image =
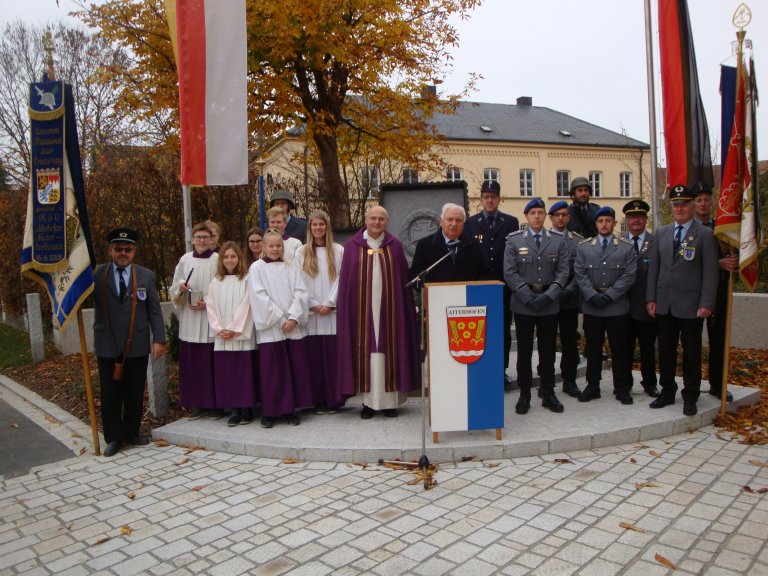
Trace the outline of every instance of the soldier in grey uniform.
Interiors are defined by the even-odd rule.
[[[627,239],[631,242],[636,256],[637,264],[636,280],[629,292],[630,298],[630,318],[627,342],[630,364],[633,360],[636,341],[640,348],[641,383],[646,393],[652,397],[658,397],[656,366],[656,320],[648,315],[646,308],[646,289],[651,247],[655,236],[646,230],[650,205],[639,198],[626,203],[622,210],[625,215],[628,228]]]
[[[104,434],[107,445],[104,451],[104,457],[112,456],[123,448],[124,444],[145,445],[150,441],[140,434],[140,427],[149,353],[156,359],[164,354],[166,338],[164,322],[153,272],[134,263],[138,234],[129,228],[118,228],[108,233],[110,262],[98,266],[94,274],[94,345],[98,366],[101,394],[101,409]],[[122,362],[122,370],[114,368]]]
[[[559,298],[560,309],[557,318],[561,352],[560,370],[563,381],[563,391],[571,397],[578,398],[580,394],[576,381],[578,367],[580,356],[577,345],[578,341],[579,292],[576,281],[574,267],[578,243],[584,238],[580,235],[567,229],[567,225],[570,219],[569,207],[566,201],[561,200],[551,206],[548,213],[552,226],[551,231],[562,235],[566,250],[566,258],[568,262],[569,273],[567,282],[564,286]]]
[[[528,223],[528,230],[514,232],[507,237],[504,261],[504,272],[505,280],[512,293],[510,305],[513,312],[517,338],[517,370],[520,395],[516,407],[517,414],[526,414],[530,407],[532,376],[532,360],[534,331],[537,338],[541,387],[542,406],[556,413],[564,412],[564,408],[554,393],[555,376],[554,371],[557,318],[559,307],[559,295],[568,278],[568,265],[562,236],[543,229],[546,215],[544,202],[539,198],[534,198],[525,206],[524,213]]]
[[[694,194],[684,185],[677,185],[669,193],[674,222],[658,229],[651,253],[646,296],[648,314],[657,319],[661,395],[650,404],[650,408],[660,408],[675,403],[677,384],[675,380],[678,342],[683,345],[683,414],[690,416],[697,413],[696,403],[700,394],[702,334],[704,320],[710,316],[715,308],[718,283],[718,245],[711,230],[694,219]]]
[[[600,384],[602,369],[602,354],[606,333],[611,348],[612,372],[616,399],[627,405],[633,403],[630,391],[632,385],[631,364],[627,354],[626,339],[630,310],[629,291],[635,281],[636,261],[632,245],[625,239],[620,239],[612,234],[616,223],[614,209],[604,206],[597,211],[595,221],[598,234],[594,238],[582,241],[578,246],[575,267],[577,282],[583,298],[582,308],[584,316],[583,324],[586,342],[587,362],[587,385],[579,397],[580,403],[601,397]]]

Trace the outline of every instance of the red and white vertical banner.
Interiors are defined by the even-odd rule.
[[[176,50],[179,84],[181,143],[181,183],[188,185],[233,185],[246,184],[248,180],[247,75],[247,45],[245,0],[175,0],[175,10],[167,9],[170,31],[176,31]],[[167,8],[174,6],[172,1],[167,3]]]

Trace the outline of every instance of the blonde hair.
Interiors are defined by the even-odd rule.
[[[232,241],[227,241],[220,247],[220,255],[217,262],[217,268],[215,276],[217,279],[222,280],[228,273],[224,265],[223,258],[227,250],[233,250],[239,259],[234,274],[241,280],[245,277],[248,271],[243,256],[242,252],[238,244]]]
[[[283,245],[283,253],[281,254],[280,261],[284,261],[284,243],[282,234],[278,231],[271,228],[266,230],[265,234],[264,232],[263,240],[266,247],[267,238],[272,236],[276,237],[280,239],[281,245]],[[263,248],[261,259],[266,257],[265,251]]]
[[[266,214],[268,220],[273,218],[277,216],[282,216],[283,220],[287,222],[288,215],[287,215],[286,211],[279,207],[273,207],[268,210]]]
[[[307,239],[304,249],[303,271],[313,278],[317,276],[319,272],[318,262],[314,238],[311,232],[311,223],[313,219],[319,219],[325,222],[326,226],[325,239],[325,245],[326,249],[328,270],[327,271],[328,277],[331,281],[335,280],[337,275],[335,261],[333,234],[330,219],[327,213],[321,210],[315,210],[308,216]]]

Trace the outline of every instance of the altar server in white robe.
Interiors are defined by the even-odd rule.
[[[251,265],[249,272],[249,295],[259,349],[259,388],[261,403],[261,425],[265,428],[272,428],[277,418],[283,417],[289,425],[300,425],[300,420],[295,409],[314,406],[308,361],[306,335],[308,295],[299,270],[293,264],[282,261],[283,241],[280,232],[269,229],[264,236],[264,249],[262,258]]]
[[[193,409],[189,419],[195,419],[208,415],[214,418],[221,418],[222,412],[216,402],[216,398],[213,371],[213,338],[209,333],[209,326],[204,297],[208,292],[209,285],[216,272],[218,256],[212,249],[212,231],[206,223],[202,222],[195,225],[192,230],[193,251],[183,255],[176,267],[170,293],[179,322],[179,400],[182,407]]]
[[[336,304],[339,274],[343,253],[343,247],[333,241],[333,234],[329,216],[321,209],[309,214],[307,242],[297,250],[295,265],[300,269],[308,291],[308,340],[309,359],[315,398],[315,414],[332,413],[343,404],[337,388]]]
[[[254,373],[256,356],[253,352],[256,347],[255,334],[248,293],[247,268],[245,260],[238,245],[232,241],[223,243],[220,249],[216,276],[211,282],[206,302],[210,333],[214,338],[214,379],[217,405],[232,409],[227,426],[235,426],[253,422],[253,408],[257,401]]]

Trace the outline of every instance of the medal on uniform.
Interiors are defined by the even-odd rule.
[[[136,295],[138,299],[142,301],[146,300],[147,296],[147,292],[146,288],[137,288]]]
[[[529,253],[529,249],[526,247],[521,247],[520,249],[519,247],[518,253],[521,255],[526,255]]]
[[[695,257],[695,247],[693,246],[687,246],[682,249],[682,254],[685,261],[693,261]]]

